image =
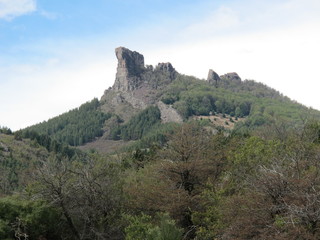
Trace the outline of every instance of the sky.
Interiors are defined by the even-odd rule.
[[[16,130],[38,123],[73,109],[94,98],[100,98],[105,90],[114,84],[117,62],[114,51],[116,47],[123,46],[143,54],[147,65],[155,65],[159,62],[171,62],[178,72],[206,79],[209,69],[213,69],[220,75],[230,72],[237,72],[242,79],[252,79],[274,88],[290,98],[310,107],[320,110],[320,78],[319,72],[320,42],[320,0],[155,0],[0,0],[0,125]]]

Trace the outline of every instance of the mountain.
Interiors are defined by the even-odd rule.
[[[227,129],[233,128],[238,129],[253,129],[273,122],[275,118],[284,121],[293,126],[300,125],[306,117],[310,118],[319,119],[320,115],[319,111],[308,108],[286,97],[277,91],[261,83],[250,80],[242,80],[237,73],[228,73],[220,76],[210,68],[207,79],[203,80],[177,72],[171,63],[160,63],[156,66],[146,65],[142,54],[120,46],[114,50],[118,61],[115,81],[113,86],[106,90],[100,100],[95,99],[82,105],[82,106],[42,123],[30,127],[23,131],[35,131],[41,134],[47,134],[57,141],[64,142],[74,146],[83,145],[82,149],[96,149],[107,152],[114,151],[121,147],[129,144],[128,140],[138,140],[147,135],[157,135],[151,139],[159,139],[166,130],[161,124],[179,123],[193,119],[207,119],[214,128],[219,127]]]
[[[94,99],[68,112],[47,121],[13,133],[7,128],[0,128],[0,239],[45,239],[49,240],[76,239],[108,239],[121,240],[150,239],[187,240],[196,239],[242,240],[249,239],[320,239],[320,130],[319,111],[307,108],[265,85],[251,80],[244,80],[236,73],[218,74],[210,68],[207,81],[178,73],[170,63],[160,63],[155,67],[145,65],[143,55],[121,47],[116,49],[118,64],[114,86],[106,90],[100,100]]]

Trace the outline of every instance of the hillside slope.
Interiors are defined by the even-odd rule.
[[[33,130],[41,134],[47,134],[54,139],[76,146],[96,141],[100,144],[89,144],[89,146],[108,149],[108,145],[119,146],[124,144],[113,143],[112,140],[138,140],[158,126],[159,123],[180,122],[196,119],[192,116],[210,116],[227,115],[227,121],[233,123],[235,119],[242,118],[246,119],[235,124],[235,128],[252,129],[268,124],[276,119],[280,119],[290,125],[295,126],[301,125],[305,118],[320,119],[320,112],[306,107],[292,100],[266,85],[250,80],[242,80],[237,73],[228,73],[220,76],[210,68],[207,80],[203,80],[178,73],[170,63],[160,63],[156,66],[145,65],[143,55],[120,46],[115,51],[118,62],[117,71],[114,85],[105,91],[99,102],[97,98],[83,105],[79,108],[45,122],[27,128],[27,130]],[[158,121],[140,123],[136,126],[137,122],[132,118],[138,118],[142,119],[146,117],[145,112],[150,106],[154,106],[160,113]],[[128,133],[124,134],[124,129],[134,129],[136,137],[128,137]],[[223,125],[215,123],[213,127],[223,127]]]
[[[0,195],[4,194],[8,194],[19,189],[23,189],[29,182],[33,171],[36,165],[41,161],[48,158],[49,153],[46,149],[35,142],[28,139],[17,139],[12,135],[0,133]]]
[[[279,239],[320,239],[320,124],[319,111],[306,108],[265,85],[249,80],[242,80],[235,72],[220,76],[210,69],[207,81],[180,74],[168,63],[159,64],[157,68],[145,67],[142,55],[119,47],[116,51],[119,62],[115,85],[106,91],[100,101],[96,99],[48,121],[14,133],[5,128],[0,129],[0,239],[15,239],[19,236],[30,239],[60,240],[65,239],[109,239],[113,240],[136,239],[220,239]],[[71,147],[67,144],[85,144],[77,148]],[[110,154],[99,154],[96,150],[103,152],[117,152]],[[90,150],[86,154],[78,149]]]

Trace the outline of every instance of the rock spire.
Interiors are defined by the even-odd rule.
[[[175,79],[178,73],[176,71],[170,63],[160,63],[154,68],[151,66],[145,66],[144,61],[144,56],[136,51],[132,51],[126,48],[122,47],[117,47],[115,51],[118,62],[116,77],[113,87],[113,90],[120,92],[131,92],[141,88],[150,89],[156,89],[160,86],[164,86],[168,84]]]
[[[135,89],[139,86],[139,81],[141,80],[140,76],[146,69],[144,65],[144,59],[143,55],[135,51],[132,51],[126,48],[122,47],[117,47],[115,51],[118,62],[117,70],[115,82],[112,89],[119,91],[131,91]]]
[[[210,69],[208,74],[207,81],[211,84],[217,86],[219,81],[221,80],[219,76],[216,72],[211,69]]]

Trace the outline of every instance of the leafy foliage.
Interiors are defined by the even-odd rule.
[[[32,201],[12,196],[13,197],[0,198],[0,214],[1,218],[0,223],[0,239],[34,239],[45,238],[49,240],[59,240],[62,229],[60,223],[64,223],[62,219],[60,218],[60,214],[58,210],[48,205],[42,201]]]
[[[177,228],[174,220],[172,220],[168,214],[160,214],[160,213],[156,216],[157,224],[152,223],[152,217],[144,214],[140,216],[126,216],[126,217],[130,223],[125,230],[126,236],[125,240],[178,240],[182,239],[182,233],[183,235],[182,229]]]

